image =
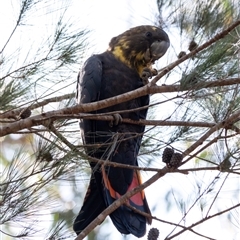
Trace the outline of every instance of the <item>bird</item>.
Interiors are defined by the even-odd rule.
[[[134,27],[111,39],[108,49],[102,53],[93,55],[87,59],[78,75],[76,95],[77,104],[83,104],[95,102],[113,97],[142,87],[148,83],[147,78],[156,75],[156,71],[152,66],[155,62],[165,54],[170,45],[170,41],[167,33],[160,27],[148,25],[142,25]],[[125,123],[121,120],[125,118],[136,121],[146,119],[149,102],[149,95],[145,95],[137,98],[95,111],[90,114],[103,114],[107,115],[112,114],[114,121],[111,122],[103,120],[84,119],[80,120],[80,127],[82,139],[85,149],[86,155],[108,162],[125,164],[133,166],[138,166],[138,162],[137,158],[145,128],[145,126],[136,124]],[[141,179],[140,172],[134,169],[115,167],[106,164],[102,165],[95,162],[89,162],[92,170],[90,181],[82,206],[73,224],[73,228],[77,235],[86,227],[104,210],[116,200],[127,192],[141,184]],[[129,199],[127,203],[122,205],[110,214],[110,218],[119,232],[123,234],[132,234],[137,237],[141,237],[145,235],[146,231],[146,223],[151,224],[151,217],[144,216],[138,212],[134,211],[134,208],[143,212],[150,214],[150,209],[148,205],[144,191],[136,194]]]

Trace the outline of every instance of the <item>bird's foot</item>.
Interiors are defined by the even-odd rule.
[[[113,120],[110,121],[109,126],[112,127],[117,125],[121,123],[122,122],[122,118],[120,114],[117,113],[112,115],[113,119]]]
[[[159,72],[155,69],[151,69],[153,68],[145,67],[147,68],[144,68],[142,72],[141,77],[142,80],[144,85],[145,85],[149,83],[148,79],[154,77],[152,76],[156,76],[158,73]]]

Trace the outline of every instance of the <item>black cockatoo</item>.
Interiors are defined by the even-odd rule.
[[[160,28],[153,26],[146,25],[132,28],[116,37],[111,39],[108,50],[101,54],[91,56],[85,63],[78,76],[77,91],[77,100],[78,104],[89,103],[105,99],[131,91],[141,87],[146,83],[146,78],[154,74],[152,67],[153,63],[165,54],[170,44],[168,35]],[[104,113],[110,113],[115,116],[116,122],[113,124],[107,121],[91,120],[81,120],[80,125],[83,141],[86,147],[86,152],[89,156],[107,161],[129,165],[138,166],[137,157],[145,127],[141,125],[130,124],[121,122],[121,118],[128,118],[136,121],[146,118],[149,96],[147,95],[93,112],[93,114]],[[89,186],[84,201],[83,205],[74,223],[74,231],[78,234],[106,208],[113,202],[128,191],[141,184],[140,173],[136,170],[124,168],[104,166],[91,162],[92,174]],[[111,219],[116,228],[123,234],[132,234],[138,237],[142,237],[146,231],[146,223],[151,223],[151,220],[142,215],[135,212],[125,204],[110,214]],[[150,214],[150,212],[144,192],[140,192],[129,199],[128,204],[139,210]],[[113,114],[116,111],[121,111],[120,114]],[[126,112],[123,110],[131,110]]]

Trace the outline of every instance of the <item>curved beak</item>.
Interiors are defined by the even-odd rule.
[[[156,59],[157,60],[163,56],[166,52],[170,45],[169,41],[155,41],[155,43],[154,41],[150,47],[150,49],[152,61],[153,63]]]

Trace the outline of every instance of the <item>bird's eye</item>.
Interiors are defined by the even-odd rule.
[[[151,37],[152,35],[152,33],[150,32],[146,32],[145,36],[146,34],[146,37]]]

